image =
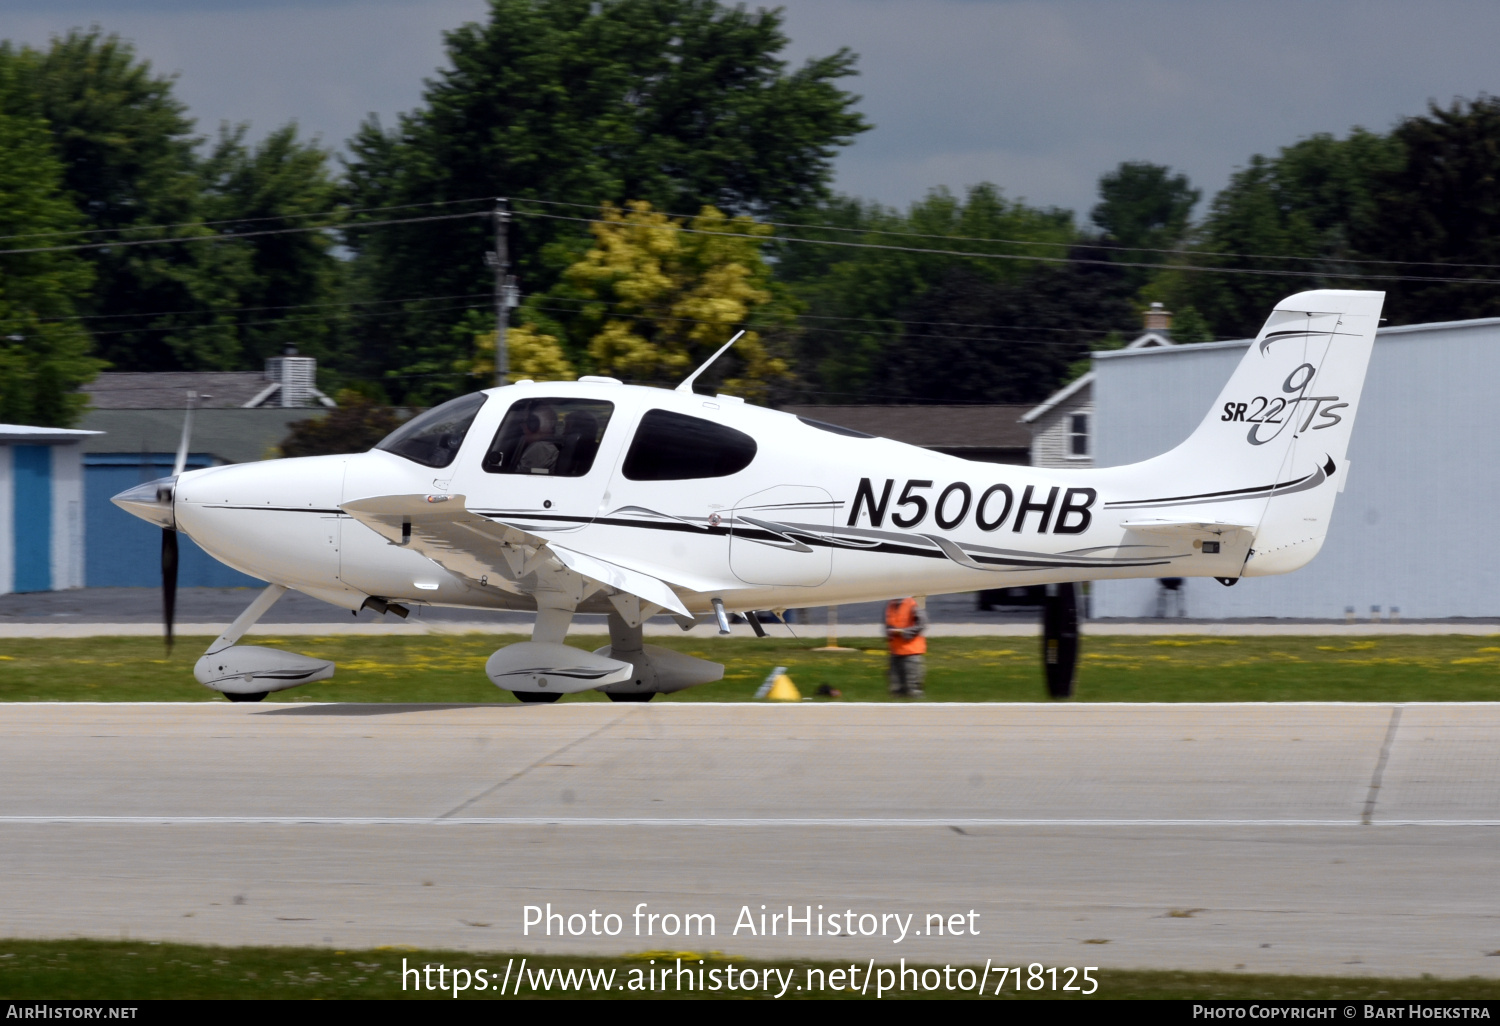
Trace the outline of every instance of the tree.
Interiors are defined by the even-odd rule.
[[[97,241],[134,240],[158,236],[158,229],[129,230],[134,226],[172,224],[183,237],[207,234],[187,225],[196,220],[199,185],[194,169],[192,127],[183,105],[172,96],[172,79],[154,75],[148,62],[137,61],[130,46],[96,28],[54,38],[46,51],[0,45],[0,63],[9,67],[17,85],[7,109],[47,121],[64,170],[64,184],[90,230],[106,232]],[[233,290],[224,283],[239,276],[233,257],[199,242],[174,246],[125,246],[84,251],[95,270],[95,289],[84,304],[93,321],[102,355],[120,369],[162,369],[183,366],[234,367],[238,347],[231,328],[213,313],[216,306],[233,306]]]
[[[993,312],[999,324],[1037,327],[1043,336],[1051,325],[1016,315],[1016,292],[1045,266],[1026,257],[1063,257],[1079,237],[1069,212],[1055,209],[1042,210],[1007,200],[995,186],[981,183],[959,197],[939,188],[901,214],[875,205],[836,204],[831,218],[820,218],[816,209],[798,219],[858,230],[799,230],[784,233],[806,241],[786,243],[788,286],[806,306],[797,352],[808,398],[838,402],[877,401],[919,395],[905,381],[892,383],[894,369],[966,387],[942,347],[932,345],[930,321],[966,325],[945,334],[954,337],[973,335],[967,328]],[[807,256],[802,250],[823,251],[827,256]],[[947,255],[955,252],[982,254],[974,257]],[[848,248],[851,241],[871,248]]]
[[[1374,169],[1371,204],[1376,214],[1356,221],[1352,235],[1363,255],[1393,262],[1377,270],[1415,276],[1497,277],[1487,268],[1426,266],[1450,264],[1500,265],[1500,98],[1483,95],[1472,101],[1456,100],[1446,108],[1432,104],[1426,116],[1403,119],[1391,134],[1401,158]],[[1500,289],[1494,285],[1433,282],[1395,282],[1387,285],[1386,315],[1393,324],[1500,316]]]
[[[0,253],[0,422],[66,427],[76,422],[86,400],[74,390],[94,376],[99,363],[90,356],[91,340],[78,318],[74,298],[86,292],[93,278],[89,264],[67,252]],[[62,192],[63,169],[52,152],[46,124],[35,119],[0,113],[0,234],[4,248],[22,250],[47,245],[77,229],[81,220]],[[0,74],[0,95],[14,86]]]
[[[335,303],[342,281],[342,263],[331,254],[337,240],[328,232],[255,235],[234,244],[243,249],[248,263],[236,286],[237,305],[242,308],[234,317],[243,361],[253,365],[291,345],[325,364],[341,355],[343,317]],[[222,126],[215,146],[199,171],[204,190],[201,212],[221,235],[326,223],[340,201],[338,186],[329,171],[330,154],[313,141],[301,142],[295,121],[276,130],[255,146],[245,143],[249,125]]]
[[[173,93],[173,79],[155,74],[127,43],[96,28],[55,37],[45,50],[0,44],[0,66],[16,85],[5,97],[4,110],[45,121],[64,171],[63,185],[91,234],[85,241],[122,243],[80,252],[94,268],[94,287],[80,302],[94,330],[100,354],[120,370],[233,369],[246,366],[281,348],[283,336],[322,356],[328,346],[326,326],[310,332],[305,311],[245,307],[284,307],[329,299],[338,264],[329,253],[336,240],[319,235],[266,235],[249,241],[225,238],[245,229],[296,227],[285,216],[330,210],[337,199],[323,150],[298,142],[294,125],[283,128],[252,149],[244,143],[246,128],[224,129],[208,160],[198,159],[192,119]],[[149,241],[163,238],[182,239],[174,244]]]
[[[762,241],[772,229],[743,216],[731,219],[709,206],[690,221],[670,218],[638,200],[623,210],[607,204],[592,229],[596,244],[566,270],[558,287],[523,307],[523,324],[510,335],[513,357],[512,380],[550,372],[549,376],[572,377],[574,366],[647,384],[674,385],[746,324],[785,328],[789,312],[772,287],[770,269],[761,253]],[[764,399],[769,383],[788,374],[786,362],[769,354],[760,332],[749,328],[723,360],[739,369],[722,386],[750,398]]]
[[[1129,298],[1132,290],[1124,270],[1092,263],[1038,266],[1026,279],[1015,283],[987,280],[965,266],[954,267],[941,283],[914,298],[901,314],[901,338],[886,348],[879,375],[880,387],[894,399],[929,402],[1031,403],[1041,401],[1067,377],[1071,365],[1094,349],[1108,336],[1101,326],[1126,327],[1135,317]],[[1078,248],[1070,255],[1094,261],[1105,257],[1105,251]]]
[[[1192,188],[1186,175],[1172,175],[1169,167],[1142,162],[1123,162],[1113,171],[1102,176],[1099,183],[1100,202],[1091,211],[1091,220],[1104,234],[1103,242],[1127,248],[1115,251],[1114,258],[1133,263],[1162,263],[1166,255],[1152,251],[1177,247],[1185,238],[1192,210],[1201,196],[1200,190]],[[1128,277],[1137,287],[1148,281],[1152,273],[1144,268],[1131,268]]]
[[[714,206],[730,215],[776,211],[804,205],[825,195],[834,152],[868,127],[837,82],[854,73],[854,57],[843,50],[790,71],[777,55],[786,47],[779,11],[751,11],[704,0],[491,0],[488,20],[446,34],[449,66],[427,85],[423,106],[388,131],[372,118],[352,141],[348,173],[351,199],[358,208],[510,196],[518,216],[512,226],[512,251],[522,286],[529,292],[547,292],[589,245],[577,222],[606,203],[639,199],[668,214]],[[479,259],[490,244],[488,221],[471,218],[350,232],[361,288],[378,298],[479,294],[489,289],[489,273]],[[452,329],[462,313],[415,303],[400,317],[360,324],[364,357],[370,366],[385,368],[393,386],[411,395],[434,395],[460,387],[450,368],[465,356]],[[483,211],[461,205],[441,211]]]
[[[1192,248],[1201,251],[1171,261],[1202,266],[1222,265],[1275,272],[1309,272],[1304,276],[1219,274],[1168,270],[1146,293],[1175,309],[1194,307],[1221,338],[1254,335],[1275,303],[1291,291],[1323,287],[1358,287],[1358,266],[1349,262],[1361,256],[1352,240],[1363,233],[1364,226],[1383,216],[1377,208],[1374,183],[1378,174],[1401,163],[1401,143],[1356,127],[1344,140],[1323,133],[1284,148],[1272,159],[1257,154],[1214,199],[1205,221],[1194,234]]]

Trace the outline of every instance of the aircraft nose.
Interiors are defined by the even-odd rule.
[[[127,512],[162,528],[175,529],[174,498],[177,476],[169,476],[145,483],[126,490],[112,497],[111,501]]]

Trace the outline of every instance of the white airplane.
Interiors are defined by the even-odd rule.
[[[1223,582],[1296,570],[1319,552],[1347,469],[1345,456],[1384,296],[1381,292],[1321,290],[1296,294],[1279,303],[1200,426],[1176,449],[1139,464],[1102,469],[1060,470],[973,462],[692,390],[693,381],[733,340],[673,392],[592,376],[569,382],[523,382],[460,397],[415,417],[368,452],[181,471],[187,431],[174,476],[120,493],[113,502],[164,529],[164,564],[175,563],[175,531],[184,532],[218,560],[270,583],[194,667],[198,681],[240,702],[333,675],[332,662],[236,642],[287,589],[295,589],[345,609],[405,613],[411,604],[537,611],[531,640],[500,648],[486,663],[489,679],[524,701],[552,701],[563,694],[597,688],[615,700],[640,700],[721,678],[723,666],[642,642],[642,623],[663,612],[686,629],[742,612],[760,632],[756,611],[1025,585],[1140,577],[1214,577]],[[610,644],[592,654],[562,643],[576,612],[608,614]]]

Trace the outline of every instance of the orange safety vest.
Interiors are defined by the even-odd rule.
[[[915,598],[907,598],[903,600],[893,600],[888,603],[885,614],[885,623],[888,628],[903,629],[915,626],[917,622],[916,612],[917,604]],[[898,636],[888,636],[888,643],[891,655],[904,656],[925,654],[927,647],[925,635],[918,635],[911,638],[905,638]]]

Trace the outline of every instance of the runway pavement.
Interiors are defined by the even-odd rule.
[[[737,956],[936,961],[1382,975],[1500,976],[1500,705],[1259,704],[1185,705],[610,705],[512,706],[108,704],[0,705],[0,934],[352,946],[403,945],[555,952],[723,951]],[[743,906],[759,921],[760,905],[862,925],[859,916],[913,915],[903,941],[885,917],[885,936],[826,935],[761,937],[734,927]],[[522,934],[524,907],[551,903],[554,912],[620,914],[618,937]],[[712,913],[714,936],[635,935],[631,913],[644,901],[646,913]],[[944,936],[925,928],[941,913]]]

